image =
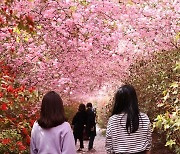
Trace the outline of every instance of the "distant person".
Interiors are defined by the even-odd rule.
[[[87,118],[86,113],[86,108],[84,104],[80,104],[78,110],[78,111],[74,117],[73,118],[72,122],[73,128],[73,132],[75,140],[75,144],[77,143],[77,139],[79,139],[80,143],[80,148],[76,151],[82,151],[84,147],[83,140],[83,134],[85,127]]]
[[[96,134],[96,124],[95,120],[96,116],[93,110],[92,103],[87,103],[86,108],[87,106],[87,111],[86,109],[87,114],[87,118],[86,129],[87,134],[89,138],[88,151],[92,151],[92,152],[96,150],[93,148],[93,145]]]
[[[42,102],[40,114],[40,118],[34,123],[31,134],[30,151],[31,154],[76,154],[76,149],[73,134],[69,123],[65,121],[63,102],[61,98],[56,92],[52,91],[50,91],[43,97]]]
[[[123,86],[119,88],[115,95],[115,102],[111,117],[109,119],[106,132],[106,148],[107,154],[116,154],[121,153],[132,154],[130,153],[137,154],[150,154],[151,144],[152,141],[150,121],[147,115],[144,113],[139,112],[137,96],[134,87],[130,85],[123,85]]]

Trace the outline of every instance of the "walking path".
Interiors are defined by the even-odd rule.
[[[105,148],[105,138],[102,134],[102,129],[100,129],[97,125],[97,136],[95,138],[94,143],[94,147],[95,151],[93,152],[88,152],[88,141],[84,141],[84,147],[86,147],[82,150],[84,151],[78,152],[76,153],[79,154],[91,154],[89,153],[94,154],[107,154]],[[162,141],[158,139],[158,137],[156,133],[153,133],[153,142],[152,149],[151,153],[154,154],[175,154],[166,147],[163,145],[165,145],[164,141],[162,144]],[[80,146],[79,143],[79,139],[76,146],[76,147],[78,150]]]
[[[88,142],[90,141],[84,141],[84,145],[85,149],[84,147],[83,151],[79,152],[76,153],[80,154],[84,154],[88,153],[87,154],[91,153],[96,154],[106,154],[105,147],[105,138],[106,137],[102,136],[101,130],[102,131],[97,125],[97,136],[95,138],[94,143],[94,147],[95,151],[93,152],[88,152]],[[78,150],[79,147],[79,139],[76,146]]]

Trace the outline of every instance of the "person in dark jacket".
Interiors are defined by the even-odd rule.
[[[93,147],[93,143],[96,135],[96,125],[95,118],[96,116],[93,110],[92,103],[87,103],[86,107],[87,107],[86,113],[87,111],[87,116],[86,131],[89,138],[88,150],[90,151],[94,151]]]
[[[79,139],[80,143],[80,148],[76,151],[82,151],[83,147],[84,149],[83,138],[83,133],[86,123],[87,119],[85,118],[87,118],[86,113],[86,108],[84,104],[80,104],[79,107],[78,111],[74,117],[73,118],[72,122],[73,128],[73,132],[75,141],[75,145],[77,143],[77,139]]]

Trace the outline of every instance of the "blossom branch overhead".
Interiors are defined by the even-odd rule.
[[[100,1],[93,0],[91,1],[85,0],[81,1],[51,1],[53,0],[43,1],[38,0],[30,1],[18,1],[14,0],[11,6],[1,5],[2,11],[0,11],[0,35],[1,37],[0,52],[2,56],[19,74],[19,78],[23,83],[38,86],[43,89],[50,87],[57,90],[62,93],[71,92],[66,88],[69,86],[74,96],[97,90],[104,85],[114,85],[120,83],[121,78],[126,76],[130,64],[139,56],[143,56],[158,50],[168,50],[179,46],[179,39],[176,38],[179,31],[179,22],[180,12],[178,8],[180,5],[178,1],[171,2],[164,0],[138,1],[119,2],[106,0]],[[62,79],[68,79],[65,84]]]

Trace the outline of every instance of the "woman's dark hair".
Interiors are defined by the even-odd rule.
[[[84,111],[86,110],[86,109],[85,105],[83,103],[79,105],[79,107],[78,111],[81,111],[79,112]]]
[[[90,102],[86,104],[87,109],[88,107],[92,108],[92,102],[91,104]]]
[[[56,92],[52,91],[50,91],[43,97],[42,102],[40,114],[40,119],[38,120],[38,124],[43,128],[48,128],[55,127],[65,122],[65,116],[64,111],[63,102],[61,98]]]
[[[119,88],[115,95],[115,99],[114,106],[113,110],[112,115],[117,114],[123,113],[127,114],[126,127],[127,132],[129,133],[133,133],[137,131],[139,127],[139,114],[138,101],[135,89],[134,88],[132,85],[123,85],[123,86]]]

